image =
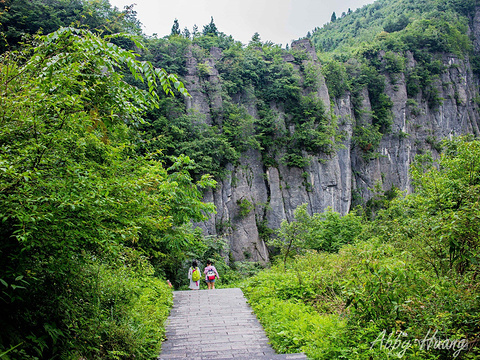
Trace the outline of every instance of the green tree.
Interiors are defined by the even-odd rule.
[[[203,28],[203,32],[202,32],[204,36],[209,35],[214,36],[218,36],[218,30],[214,22],[213,16],[212,15],[210,23],[204,26]]]
[[[198,37],[200,33],[199,32],[198,27],[195,23],[192,30],[192,36],[193,38]]]
[[[15,47],[25,35],[32,35],[40,31],[46,35],[64,26],[73,26],[81,28],[87,28],[97,33],[108,34],[123,32],[137,35],[141,35],[141,25],[132,6],[126,6],[124,10],[120,11],[116,8],[112,8],[108,0],[75,0],[71,1],[65,0],[6,0],[0,11],[0,31],[3,35],[0,39],[0,52],[5,51],[8,46]]]
[[[142,114],[147,108],[158,105],[157,86],[172,95],[174,88],[186,95],[186,90],[176,77],[137,59],[137,55],[116,46],[85,30],[62,28],[48,36],[36,38],[36,46],[19,53],[6,53],[1,57],[0,78],[0,195],[0,235],[1,311],[0,351],[21,342],[28,336],[30,340],[22,345],[22,351],[45,358],[54,358],[76,344],[75,328],[70,326],[71,313],[59,311],[62,299],[84,295],[69,293],[73,274],[88,273],[86,264],[94,260],[108,262],[124,253],[126,247],[138,249],[159,262],[181,256],[192,240],[188,226],[191,220],[200,220],[214,207],[203,203],[199,188],[215,184],[207,175],[195,184],[187,171],[192,161],[184,156],[174,160],[168,169],[152,154],[137,156],[135,144],[138,138],[135,126],[143,121]],[[136,80],[144,82],[145,90],[128,85],[118,69],[126,67]],[[90,346],[95,346],[95,326],[85,312],[83,320],[91,333]],[[83,280],[86,287],[93,286],[93,278],[86,274]]]
[[[180,35],[180,27],[178,21],[178,19],[175,19],[173,24],[172,27],[171,31],[171,35]]]
[[[317,213],[309,216],[307,209],[307,204],[303,204],[294,211],[294,221],[283,220],[280,228],[277,232],[278,237],[272,241],[272,244],[279,247],[285,264],[289,256],[303,253],[307,249],[330,252],[338,252],[341,246],[352,243],[359,236],[363,229],[363,222],[362,217],[358,215],[353,211],[343,216],[329,208],[323,213]]]
[[[186,39],[190,39],[191,35],[191,34],[188,28],[186,27],[185,27],[182,33],[182,34]]]
[[[415,194],[409,198],[408,204],[417,215],[412,222],[412,229],[423,230],[417,236],[419,240],[419,255],[430,264],[438,274],[454,271],[462,275],[468,272],[479,273],[480,245],[477,234],[480,230],[480,220],[478,216],[480,212],[478,200],[480,192],[480,141],[476,140],[470,141],[464,138],[459,138],[444,142],[445,149],[437,167],[429,158],[417,158],[417,162],[412,167],[412,175],[415,187]]]
[[[322,73],[324,74],[326,83],[329,90],[330,95],[332,95],[336,98],[343,96],[346,92],[350,90],[350,83],[345,67],[341,62],[335,61],[331,61],[324,64],[322,68]]]
[[[251,39],[249,43],[249,46],[262,46],[262,44],[260,36],[258,32],[255,32]]]
[[[289,221],[286,219],[282,220],[280,229],[278,229],[276,238],[272,239],[270,243],[280,249],[281,254],[284,265],[286,265],[288,258],[301,253],[305,250],[305,237],[309,230],[308,223],[309,216],[306,209],[307,204],[303,204],[294,210],[294,221]]]
[[[391,18],[387,20],[386,24],[384,26],[384,30],[389,33],[403,30],[409,23],[410,21],[408,18],[405,14],[402,14],[397,18],[395,20]]]

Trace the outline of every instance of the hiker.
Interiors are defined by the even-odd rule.
[[[215,289],[215,278],[221,279],[220,278],[216,269],[215,266],[213,266],[211,261],[209,259],[206,264],[208,265],[204,268],[205,279],[207,283],[208,289]]]
[[[199,290],[200,284],[200,279],[201,277],[197,262],[194,260],[193,262],[192,260],[192,265],[189,269],[188,275],[188,279],[190,280],[189,288],[192,290]]]

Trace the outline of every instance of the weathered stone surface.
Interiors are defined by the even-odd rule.
[[[200,78],[198,71],[198,66],[199,62],[193,54],[196,46],[192,46],[186,54],[186,64],[187,74],[185,77],[185,82],[188,86],[188,90],[191,96],[190,98],[186,98],[186,109],[196,111],[204,115],[206,124],[212,125],[211,109],[217,110],[222,107],[221,87],[217,69],[215,67],[215,62],[214,58],[218,57],[220,49],[215,48],[211,58],[204,59],[201,63],[205,64],[209,70],[208,75],[208,79]],[[203,83],[208,82],[210,91],[206,91]]]
[[[244,155],[234,173],[235,181],[232,193],[231,212],[233,215],[233,221],[232,232],[230,238],[230,248],[235,259],[244,260],[250,260],[263,262],[268,261],[268,253],[265,244],[260,238],[257,223],[257,217],[263,217],[263,209],[268,200],[267,191],[264,179],[263,164],[261,160],[260,152],[251,150]],[[242,200],[247,204],[251,204],[253,208],[247,214],[243,215],[240,213]]]
[[[312,60],[317,60],[317,57],[316,52],[309,39],[301,39],[299,40],[293,41],[291,45],[292,49],[296,49],[303,50],[309,55]]]
[[[393,103],[392,113],[394,117],[391,132],[383,136],[378,151],[380,155],[377,159],[366,161],[361,157],[361,153],[356,150],[352,151],[352,168],[355,172],[356,191],[365,199],[369,199],[373,195],[371,190],[377,182],[382,185],[383,190],[389,190],[393,185],[408,193],[413,190],[409,173],[409,168],[416,154],[431,150],[436,153],[435,144],[442,139],[464,134],[480,134],[479,130],[480,118],[477,106],[473,100],[477,93],[476,86],[468,60],[460,59],[453,55],[445,55],[443,60],[446,70],[435,84],[441,103],[437,108],[430,108],[428,104],[422,97],[421,93],[417,95],[415,109],[407,104],[406,82],[403,74],[397,75],[394,80],[387,76],[385,93],[389,96]],[[416,66],[413,60],[407,62],[412,66]]]
[[[474,42],[474,46],[476,53],[480,52],[480,7],[478,4],[475,11],[472,29]]]

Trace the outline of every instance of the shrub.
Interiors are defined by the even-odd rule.
[[[164,326],[165,321],[173,304],[171,291],[164,280],[153,277],[153,268],[144,260],[140,258],[133,252],[122,259],[123,266],[104,264],[94,262],[86,270],[91,274],[87,284],[83,278],[84,286],[72,292],[73,296],[62,303],[62,311],[66,314],[65,325],[71,330],[71,347],[69,354],[74,353],[87,358],[123,359],[140,358],[155,358],[159,354],[165,331]]]
[[[23,359],[34,354],[41,358],[46,354],[61,354],[61,358],[68,359],[86,358],[91,359],[110,359],[157,358],[165,332],[164,324],[173,303],[171,291],[164,280],[154,277],[153,268],[137,251],[127,250],[112,262],[99,261],[92,256],[91,260],[79,259],[69,261],[69,273],[53,272],[43,278],[42,284],[30,284],[29,289],[30,296],[36,300],[35,304],[20,309],[24,311],[23,317],[29,318],[31,322],[24,325],[24,330],[30,332],[21,348],[9,352],[7,359]],[[51,259],[42,266],[58,269],[55,259]],[[34,267],[32,272],[39,272]]]
[[[241,218],[245,218],[254,208],[254,204],[247,199],[243,198],[238,200],[237,199],[237,204],[239,207],[239,215]]]
[[[359,147],[362,151],[362,157],[367,160],[378,157],[376,150],[378,147],[383,136],[379,129],[379,125],[367,125],[363,126],[356,126],[353,131],[353,136],[352,141],[355,146]]]
[[[325,81],[330,95],[336,98],[343,96],[346,92],[350,90],[350,85],[346,71],[345,66],[341,63],[337,61],[330,61],[324,65],[322,69],[322,73],[325,77]]]

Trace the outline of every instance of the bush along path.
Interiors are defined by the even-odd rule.
[[[269,344],[264,331],[246,300],[241,290],[237,288],[224,289],[189,291],[174,291],[174,305],[171,311],[166,328],[166,340],[162,346],[162,352],[158,359],[163,360],[180,359],[203,360],[237,359],[252,360],[303,360],[308,358],[303,354],[276,354]]]

